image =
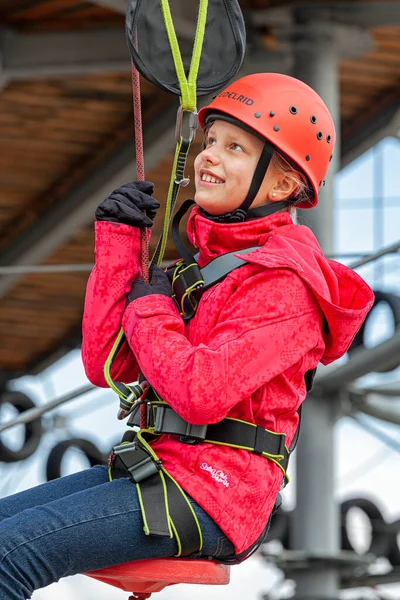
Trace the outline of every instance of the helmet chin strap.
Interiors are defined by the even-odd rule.
[[[273,155],[274,149],[273,145],[268,142],[265,142],[259,159],[246,197],[240,206],[233,211],[225,213],[221,215],[212,215],[201,208],[201,214],[213,222],[224,223],[234,223],[243,222],[250,218],[259,218],[281,210],[285,207],[290,205],[290,201],[283,201],[277,202],[254,209],[249,209],[254,200],[261,186]]]

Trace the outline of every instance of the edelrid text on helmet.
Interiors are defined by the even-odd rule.
[[[250,106],[254,104],[254,100],[239,93],[234,91],[223,91],[218,97],[224,98],[226,97],[230,99],[238,101]]]

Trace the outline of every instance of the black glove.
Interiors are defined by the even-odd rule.
[[[108,221],[127,224],[138,228],[152,227],[153,221],[160,204],[152,195],[154,191],[154,187],[153,183],[145,181],[140,181],[126,184],[116,190],[100,204],[95,213],[96,220],[101,221]]]
[[[138,279],[134,281],[128,296],[127,305],[138,298],[154,294],[161,294],[172,298],[173,293],[170,280],[165,272],[159,267],[154,267],[152,275],[152,280],[151,284],[147,283],[142,279]]]

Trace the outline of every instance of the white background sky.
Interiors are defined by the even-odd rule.
[[[398,166],[400,162],[400,140],[387,139],[336,176],[335,192],[335,244],[337,253],[352,252],[368,253],[377,248],[400,239],[400,192],[398,186]],[[339,501],[352,497],[368,497],[376,503],[389,521],[400,518],[400,492],[398,455],[349,419],[342,419],[335,428],[336,494]],[[64,427],[58,418],[56,429],[52,418],[48,416],[49,433],[44,437],[38,450],[32,458],[12,467],[3,466],[0,471],[2,483],[0,495],[5,495],[31,486],[43,481],[46,457],[55,442],[70,437],[82,437],[94,441],[101,450],[106,451],[120,436],[126,427],[115,419],[118,401],[111,391],[97,391],[71,403],[56,413],[65,417]],[[291,589],[281,585],[281,572],[266,565],[261,558],[256,557],[231,570],[231,585],[222,587],[180,586],[167,589],[154,597],[166,600],[202,599],[215,600],[255,600],[272,588],[278,590]],[[40,404],[87,384],[78,350],[74,351],[37,377],[25,377],[16,382],[17,387],[32,396]],[[33,600],[127,600],[128,594],[81,576],[74,576],[33,594]],[[396,256],[387,259],[384,269],[365,269],[360,272],[375,289],[400,292],[400,258]],[[383,309],[370,328],[369,336],[373,343],[391,335],[392,326]],[[285,491],[285,507],[290,508],[295,504],[294,465],[293,460],[291,465],[292,483]],[[66,459],[65,474],[86,465],[76,455]],[[387,433],[399,441],[399,429],[391,425],[375,422]],[[388,598],[400,598],[400,586],[384,586]],[[388,375],[373,375],[373,381],[400,379],[398,370]],[[373,160],[384,165],[383,179],[374,176]],[[373,211],[377,195],[384,197],[384,210]],[[14,431],[3,438],[13,444],[19,433]],[[363,522],[355,522],[356,533],[362,534]],[[365,598],[373,597],[367,589]],[[381,463],[375,460],[381,455]],[[355,597],[353,593],[345,597]]]

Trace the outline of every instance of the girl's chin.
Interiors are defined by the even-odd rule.
[[[215,198],[211,198],[200,192],[196,192],[194,196],[194,200],[197,205],[198,206],[210,214],[214,216],[224,214],[230,211],[234,209],[231,207],[224,206],[224,203],[219,201]]]

